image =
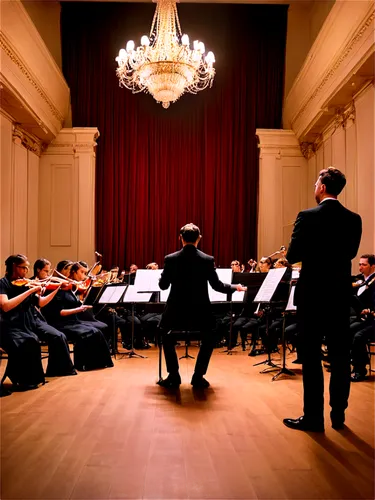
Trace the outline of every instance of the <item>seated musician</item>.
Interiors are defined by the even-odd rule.
[[[131,264],[129,268],[129,272],[127,276],[126,274],[124,277],[124,282],[125,282],[131,285],[134,285],[136,273],[138,269],[138,266],[135,264]]]
[[[156,333],[157,335],[157,329],[161,319],[161,314],[154,312],[146,312],[140,316],[140,318],[142,329],[142,338],[138,348],[142,348],[146,349],[150,347],[149,342],[155,343]],[[150,298],[150,302],[160,302],[160,292],[154,292]],[[146,265],[146,270],[155,270],[160,269],[158,265],[155,261]]]
[[[218,340],[224,340],[217,345],[219,346],[226,345],[231,349],[237,345],[238,329],[238,323],[236,329],[233,328],[234,322],[232,326],[232,334],[230,339],[230,333],[231,313],[230,311],[224,314],[219,312],[214,313],[216,322],[216,335]],[[233,273],[242,273],[242,267],[240,261],[235,259],[231,262],[230,266]],[[240,315],[244,312],[242,311]]]
[[[38,337],[35,332],[34,309],[34,303],[39,301],[35,295],[43,290],[41,286],[28,287],[24,285],[18,286],[13,282],[26,278],[29,268],[27,257],[21,254],[8,256],[5,262],[6,269],[5,276],[0,279],[0,314],[1,328],[0,345],[8,354],[7,374],[12,383],[20,390],[28,390],[37,388],[39,384],[45,384],[44,373],[41,358],[41,350]]]
[[[66,277],[69,277],[72,265],[73,265],[73,262],[69,260],[61,260],[56,266],[56,271],[60,274]]]
[[[71,286],[69,289],[60,288],[57,293],[55,299],[48,304],[45,309],[45,315],[49,323],[64,333],[68,339],[74,341],[74,364],[77,370],[81,370],[85,371],[99,368],[112,367],[113,365],[107,342],[102,332],[108,327],[104,323],[94,320],[89,321],[79,317],[92,306],[83,305],[76,295]],[[77,262],[71,266],[70,278],[79,282],[84,280],[88,269]]]
[[[68,343],[65,334],[47,323],[40,310],[40,308],[34,305],[35,309],[33,313],[35,324],[35,332],[40,340],[45,341],[48,345],[48,364],[46,372],[46,376],[50,377],[70,375],[76,375],[77,373],[73,365],[70,355]],[[51,263],[46,259],[42,258],[35,261],[34,266],[34,274],[33,278],[37,280],[44,280],[51,274]],[[48,295],[48,302],[52,300],[57,291]]]
[[[273,264],[271,257],[262,257],[259,262],[258,267],[259,272],[264,273],[268,273],[271,268],[272,268]]]
[[[375,320],[374,316],[375,306],[375,254],[365,254],[360,257],[359,265],[359,269],[364,278],[357,290],[356,296],[353,305],[356,311],[357,315],[355,320],[351,322],[350,328],[353,337],[351,354],[352,358],[353,372],[351,379],[354,382],[359,382],[366,379],[367,371],[366,365],[369,364],[369,358],[367,350],[367,343],[370,341],[375,341]]]
[[[246,341],[248,333],[252,333],[252,345],[249,356],[255,356],[264,352],[262,349],[256,349],[257,340],[265,335],[259,335],[265,331],[265,323],[263,315],[263,312],[259,307],[256,311],[256,306],[252,303],[246,305],[240,315],[234,323],[233,326],[233,331],[240,333],[242,349],[246,350]],[[262,257],[257,267],[256,272],[267,273],[272,267],[272,259],[269,257]],[[254,264],[256,261],[250,261]]]
[[[156,262],[152,262],[146,265],[146,269],[151,270],[155,270],[159,269],[159,267],[157,263]]]

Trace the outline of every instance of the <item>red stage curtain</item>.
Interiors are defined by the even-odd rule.
[[[287,6],[178,4],[182,32],[188,33],[191,41],[200,39],[215,53],[217,73],[213,87],[195,95],[185,95],[166,111],[149,95],[132,93],[118,86],[115,57],[128,39],[134,39],[137,46],[141,35],[149,33],[155,4],[63,3],[62,7],[63,70],[71,90],[73,126],[98,126],[100,133],[97,150],[96,195],[96,226],[97,250],[103,254],[106,268],[116,264],[123,268],[133,262],[142,267],[154,260],[162,267],[164,255],[179,248],[178,229],[187,222],[195,222],[204,234],[199,248],[215,257],[218,267],[229,267],[232,258],[246,261],[257,256],[258,155],[255,128],[281,128],[287,13]]]

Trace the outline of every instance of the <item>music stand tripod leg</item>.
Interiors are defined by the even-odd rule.
[[[227,353],[227,355],[232,355],[233,351],[235,353],[238,351],[234,351],[232,346],[232,342],[233,322],[232,303],[232,300],[230,303],[230,326],[229,333],[228,348],[225,350],[220,352],[225,353]]]
[[[132,325],[131,344],[131,349],[129,352],[123,353],[123,355],[127,355],[129,358],[136,357],[137,357],[145,359],[148,357],[139,354],[135,352],[134,347],[134,311],[135,305],[133,301],[132,306]]]
[[[286,311],[284,314],[282,330],[282,341],[283,355],[283,359],[282,366],[279,372],[273,376],[272,381],[276,380],[283,374],[291,376],[295,376],[296,374],[291,370],[287,368],[286,367],[286,344],[285,333],[286,315]]]
[[[258,366],[264,364],[268,367],[263,370],[259,372],[261,373],[267,373],[276,369],[280,368],[280,366],[274,363],[271,358],[270,345],[269,341],[267,347],[267,359],[261,362],[255,364],[252,366]],[[266,304],[264,311],[265,316],[266,314],[266,337],[268,341],[269,339],[269,318],[270,306]]]
[[[184,359],[182,358],[190,359],[188,358],[192,359],[196,359],[193,356],[189,355],[188,350],[188,342],[189,341],[185,340],[185,355],[181,356],[179,359]]]

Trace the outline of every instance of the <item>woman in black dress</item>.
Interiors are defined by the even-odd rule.
[[[99,368],[112,367],[113,365],[108,345],[103,334],[107,327],[104,323],[97,321],[88,321],[80,319],[80,315],[92,307],[92,306],[83,305],[72,290],[67,290],[60,288],[57,293],[55,299],[48,304],[44,311],[48,322],[64,333],[68,339],[74,341],[75,345],[74,350],[74,364],[77,370],[90,370]],[[78,263],[74,263],[71,269],[70,277],[78,281],[83,280],[86,274],[86,269]]]
[[[26,277],[29,269],[29,263],[24,255],[18,254],[9,256],[5,262],[6,272],[4,277],[0,279],[0,292],[1,328],[0,345],[8,353],[8,363],[6,373],[14,385],[20,390],[34,389],[40,384],[45,382],[41,358],[41,351],[38,338],[33,329],[34,323],[33,315],[34,303],[36,299],[35,294],[41,291],[42,287],[38,286],[30,288],[13,285],[12,281]]]
[[[42,314],[39,308],[35,304],[35,309],[33,312],[34,321],[33,330],[37,335],[40,340],[45,341],[48,345],[48,364],[45,376],[50,377],[70,375],[76,375],[77,373],[73,365],[70,355],[68,343],[65,334],[48,324]],[[34,274],[33,278],[37,280],[44,280],[51,274],[51,263],[46,259],[41,258],[34,263]],[[51,301],[56,294],[58,290],[46,296],[39,299],[39,306],[42,307]]]

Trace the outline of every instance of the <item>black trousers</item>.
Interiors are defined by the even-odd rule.
[[[323,422],[324,402],[324,383],[321,356],[321,346],[323,338],[326,339],[331,365],[331,372],[329,388],[330,398],[329,403],[334,413],[341,413],[347,408],[350,389],[350,378],[351,374],[350,359],[350,351],[349,308],[344,301],[333,303],[298,305],[297,314],[300,331],[300,349],[302,360],[303,369],[304,413],[306,419]]]
[[[215,344],[215,335],[210,331],[208,332],[200,332],[201,343],[195,366],[195,374],[198,376],[203,376],[207,371],[208,366]],[[179,370],[179,364],[175,346],[178,335],[172,331],[167,331],[163,330],[161,333],[166,365],[168,373],[172,375],[177,374]]]
[[[369,356],[367,350],[367,342],[375,340],[375,321],[365,323],[359,321],[351,324],[352,344],[352,348],[351,355],[354,372],[364,376],[367,374],[367,366],[370,362]]]

